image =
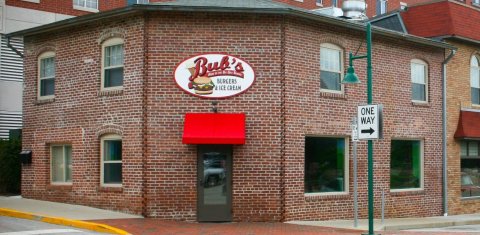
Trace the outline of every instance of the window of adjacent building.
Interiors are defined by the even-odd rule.
[[[333,193],[346,192],[348,189],[348,156],[347,151],[348,147],[345,138],[319,137],[305,137],[305,169],[304,179],[305,193]]]
[[[323,0],[316,0],[316,5],[318,6],[322,6],[323,4]]]
[[[102,185],[113,186],[121,186],[122,182],[122,140],[120,136],[116,135],[106,135],[101,138],[101,181]]]
[[[97,11],[98,9],[98,0],[73,0],[73,3],[74,9],[85,10],[93,10]]]
[[[51,145],[51,180],[52,184],[71,184],[72,180],[72,149],[71,145]]]
[[[417,189],[423,188],[423,150],[422,141],[418,140],[392,140],[391,143],[390,175],[390,187],[392,191],[396,190]]]
[[[123,87],[124,69],[124,47],[123,40],[119,38],[115,38],[106,41],[102,46],[102,89],[117,89]]]
[[[332,0],[332,5],[333,7],[337,7],[338,5],[338,0]]]
[[[472,0],[472,4],[476,5],[480,5],[480,0]]]
[[[38,83],[38,99],[52,98],[54,97],[55,85],[55,52],[45,52],[39,56],[38,64],[38,72],[39,76]]]
[[[378,15],[385,14],[387,11],[387,1],[385,0],[377,0],[376,3],[376,15]]]
[[[479,57],[477,56],[472,56],[470,64],[471,66],[470,76],[471,94],[471,100],[472,104],[480,104],[480,76]]]
[[[412,93],[411,97],[413,101],[420,102],[427,102],[428,92],[428,66],[425,62],[420,60],[415,59],[411,61],[411,73],[412,89]]]
[[[480,158],[479,149],[480,141],[469,141],[465,140],[461,142],[461,193],[462,197],[476,197],[480,196]]]
[[[127,4],[129,5],[138,4],[145,4],[149,3],[149,0],[127,0]]]
[[[342,88],[341,80],[343,75],[342,73],[343,69],[342,60],[343,62],[342,53],[342,49],[335,45],[327,43],[321,45],[320,54],[320,81],[321,89],[326,91],[341,92]]]

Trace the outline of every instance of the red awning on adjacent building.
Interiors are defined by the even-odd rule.
[[[182,142],[185,144],[245,144],[245,114],[217,113],[187,113],[185,116],[184,129]]]
[[[465,111],[461,111],[457,129],[454,136],[456,138],[480,138],[480,112]]]

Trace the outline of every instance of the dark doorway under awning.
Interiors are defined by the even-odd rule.
[[[240,114],[232,113],[187,113],[185,116],[184,129],[183,134],[182,143],[187,144],[245,144],[245,114],[241,113]]]

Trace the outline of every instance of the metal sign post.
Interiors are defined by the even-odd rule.
[[[357,118],[355,117],[353,118],[352,119],[352,133],[353,153],[353,186],[354,206],[354,227],[358,227],[358,203],[357,172],[357,142],[359,141],[358,136],[358,131]]]

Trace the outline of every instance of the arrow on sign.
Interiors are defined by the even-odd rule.
[[[370,126],[370,129],[362,130],[361,129],[361,133],[369,133],[370,135],[374,133],[375,132]]]

